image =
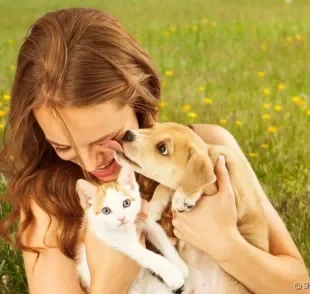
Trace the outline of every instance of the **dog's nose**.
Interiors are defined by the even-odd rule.
[[[122,139],[124,141],[130,142],[134,141],[134,137],[135,137],[133,132],[129,130],[127,130]]]

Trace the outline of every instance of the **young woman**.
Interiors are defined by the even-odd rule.
[[[2,236],[6,238],[7,227],[20,215],[21,222],[17,236],[17,243],[23,251],[24,260],[30,293],[75,294],[82,293],[75,271],[74,256],[82,214],[75,188],[76,180],[86,172],[93,177],[103,181],[115,180],[120,168],[113,159],[112,152],[108,147],[112,140],[118,140],[129,129],[149,126],[156,118],[158,100],[160,96],[160,84],[158,74],[150,58],[116,20],[103,12],[93,9],[66,9],[48,13],[36,21],[20,50],[12,93],[8,126],[9,130],[1,155],[1,170],[9,179],[7,191],[14,208],[13,213],[2,229]],[[220,190],[216,196],[204,200],[195,211],[182,214],[173,220],[176,236],[203,250],[218,262],[223,269],[240,281],[255,293],[293,293],[295,282],[304,282],[309,278],[303,260],[285,226],[261,188],[264,208],[270,227],[270,253],[263,252],[247,243],[239,234],[236,225],[236,212],[234,198],[225,166],[219,162],[216,168]],[[125,293],[139,271],[137,264],[125,256],[97,242],[89,233],[86,237],[87,256],[91,273],[91,294],[102,293]],[[193,125],[194,130],[209,144],[223,144],[242,152],[234,138],[223,128],[213,125]],[[140,177],[139,181],[146,200],[150,199],[155,186],[147,179]],[[202,233],[208,242],[201,241]]]

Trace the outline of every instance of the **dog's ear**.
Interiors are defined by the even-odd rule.
[[[193,148],[189,152],[189,159],[185,169],[184,177],[182,182],[183,190],[187,193],[191,193],[208,184],[216,182],[216,176],[214,172],[214,167],[210,158],[207,154],[198,154]]]

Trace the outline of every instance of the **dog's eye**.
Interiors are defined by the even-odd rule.
[[[107,207],[103,207],[105,208],[102,208],[102,213],[106,215],[107,215],[111,213],[111,209]]]
[[[131,205],[131,201],[128,199],[127,199],[123,201],[123,207],[125,208],[130,206]]]
[[[160,154],[164,155],[168,155],[168,150],[165,144],[166,143],[161,143],[157,145],[157,149]]]

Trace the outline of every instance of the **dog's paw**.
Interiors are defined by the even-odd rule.
[[[178,191],[177,190],[172,199],[172,211],[175,211],[182,212],[191,210],[196,204],[197,200],[182,193],[178,193]]]

